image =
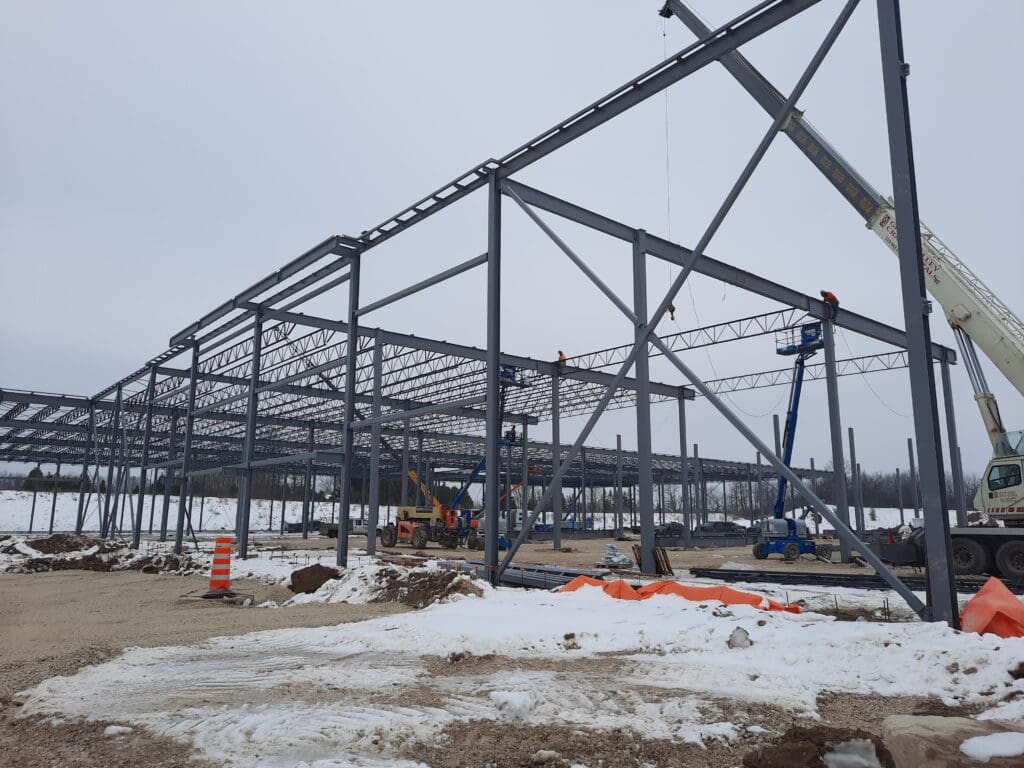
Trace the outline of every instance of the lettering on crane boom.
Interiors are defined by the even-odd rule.
[[[898,254],[898,235],[895,216],[895,212],[891,209],[886,209],[881,214],[876,222],[871,227],[894,252]],[[933,284],[942,284],[942,269],[939,263],[934,257],[931,248],[923,246],[922,251],[923,256],[922,261],[923,270],[926,278]]]
[[[784,131],[800,149],[819,169],[823,174],[843,195],[866,221],[870,221],[878,208],[878,204],[869,193],[858,181],[855,177],[845,171],[843,166],[829,148],[821,143],[803,127],[799,119],[792,119]]]

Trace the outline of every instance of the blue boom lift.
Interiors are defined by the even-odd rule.
[[[806,361],[823,348],[821,323],[813,322],[786,331],[776,338],[777,354],[787,356],[795,356],[794,369],[782,447],[784,465],[790,467],[795,439],[798,412]],[[808,532],[806,522],[783,516],[787,479],[780,475],[772,519],[761,521],[760,540],[753,546],[753,556],[758,559],[765,559],[771,554],[782,554],[787,561],[796,559],[803,554],[817,555],[815,542]]]

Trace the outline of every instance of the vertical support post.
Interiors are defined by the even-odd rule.
[[[417,476],[421,482],[425,480],[424,467],[423,434],[420,430],[418,436],[417,461]],[[414,489],[414,506],[421,506],[421,490],[420,483],[416,483]],[[425,504],[426,500],[422,498],[422,503]]]
[[[153,402],[155,393],[156,375],[156,368],[151,367],[147,389],[143,442],[140,466],[140,476],[138,494],[138,504],[135,513],[136,520],[132,536],[132,548],[139,549],[141,542],[141,534],[144,500],[146,486],[152,430]]]
[[[312,456],[305,461],[304,487],[302,507],[302,539],[308,539],[309,533],[310,511],[310,501],[312,492],[313,476],[313,460]],[[307,449],[311,454],[315,449],[315,425],[313,421],[308,426]]]
[[[498,540],[500,507],[499,497],[501,467],[500,445],[502,424],[500,382],[501,258],[501,211],[502,197],[499,178],[495,170],[490,170],[488,188],[486,330],[486,406],[485,539],[485,569],[492,583],[496,583],[499,552]]]
[[[920,517],[921,508],[920,503],[920,490],[917,475],[916,464],[914,456],[913,438],[908,438],[907,442],[910,473],[910,482],[912,499],[915,517]]]
[[[408,482],[410,443],[410,422],[408,418],[403,421],[403,441],[402,464],[400,483],[400,505],[404,507],[408,505]]]
[[[522,488],[522,502],[520,512],[521,516],[515,527],[517,531],[522,529],[525,524],[528,517],[529,493],[530,489],[529,476],[528,420],[524,417],[522,424],[522,479],[523,483]],[[529,541],[529,531],[526,531],[526,537],[523,541]]]
[[[834,324],[829,317],[821,322],[825,357],[826,383],[833,470],[834,502],[837,516],[849,528],[849,509],[846,480],[845,463],[842,441],[840,407],[838,391],[834,337]],[[840,543],[840,558],[843,563],[850,563],[850,547],[842,537]]]
[[[552,376],[552,474],[556,473],[557,469],[561,462],[560,425],[560,399],[559,395],[560,377],[556,371]],[[553,549],[560,549],[562,545],[561,540],[562,516],[562,483],[560,478],[556,479],[553,476],[553,488],[551,500],[551,505],[553,529]]]
[[[354,436],[352,425],[355,413],[357,349],[359,338],[357,328],[360,286],[361,254],[355,253],[350,258],[349,277],[348,326],[347,333],[344,400],[342,462],[338,522],[338,531],[336,555],[336,566],[347,567],[351,496],[353,476],[352,470],[354,458]]]
[[[617,538],[622,537],[624,524],[623,515],[623,467],[622,444],[621,434],[616,434],[616,458],[615,477],[614,500],[615,536]]]
[[[33,493],[29,524],[28,529],[28,533],[32,533],[34,526],[34,515],[36,506],[38,491],[38,485],[34,478],[33,480]]]
[[[100,527],[100,538],[106,538],[109,530],[111,509],[110,504],[114,481],[114,469],[117,440],[120,424],[120,415],[122,399],[122,385],[117,386],[114,408],[110,424],[110,438],[108,444],[108,467],[103,508],[103,515]]]
[[[900,468],[896,467],[896,486],[900,519],[900,524],[902,527],[905,523],[904,502],[902,487],[902,482]]]
[[[48,533],[52,535],[54,526],[56,503],[57,500],[58,486],[60,478],[61,462],[57,461],[55,473],[52,486],[52,496],[50,517],[49,518]]]
[[[282,501],[280,523],[280,534],[283,535],[285,531],[288,487],[288,474],[283,472],[282,479]]]
[[[179,506],[176,526],[174,550],[175,554],[181,554],[182,550],[187,503],[187,496],[192,482],[189,476],[191,461],[192,445],[195,419],[194,414],[197,391],[199,359],[200,352],[198,342],[193,342],[192,355],[188,393],[188,400],[181,466],[181,471],[179,491]]]
[[[861,499],[858,491],[859,487],[859,465],[857,461],[855,448],[854,433],[853,427],[848,427],[848,434],[850,454],[851,474],[851,484],[854,496],[855,514],[856,532],[862,536],[865,530],[864,521],[864,513]]]
[[[98,456],[96,456],[95,413],[95,404],[90,400],[87,439],[87,443],[83,455],[83,465],[80,486],[75,532],[80,535],[84,526],[85,510],[85,486],[88,479],[88,474],[91,463],[98,463]]]
[[[928,315],[932,309],[925,292],[919,216],[906,80],[910,70],[904,59],[899,0],[878,0],[879,33],[897,232],[898,251],[912,400],[925,522],[925,546],[927,554],[927,588],[933,620],[947,622],[952,628],[960,628],[951,553],[951,545],[934,376],[931,361],[931,339]]]
[[[252,496],[253,472],[251,464],[255,457],[256,425],[259,401],[258,391],[261,365],[263,316],[261,311],[257,309],[254,320],[249,386],[247,400],[246,423],[242,462],[244,466],[239,492],[239,521],[237,534],[239,559],[247,559]]]
[[[681,393],[677,400],[681,470],[680,475],[681,492],[680,499],[684,523],[684,547],[691,547],[691,497],[689,491],[689,464],[687,454],[687,442],[685,404],[685,397]]]
[[[376,534],[379,518],[380,464],[381,424],[374,422],[371,428],[369,495],[369,517],[367,523],[367,536],[366,551],[368,555],[374,556],[376,548]],[[373,368],[372,418],[380,417],[382,397],[381,393],[382,383],[382,355],[383,345],[382,330],[377,328],[372,360]]]
[[[757,509],[758,517],[764,516],[764,488],[762,462],[762,457],[759,450],[756,455],[757,477]]]
[[[167,538],[169,516],[170,494],[170,481],[174,471],[171,465],[164,471],[161,523],[159,537],[159,542],[165,542]],[[176,457],[176,443],[179,412],[172,408],[168,448],[168,462],[174,461]]]
[[[956,507],[956,525],[964,528],[967,524],[967,515],[962,466],[960,461],[953,395],[948,362],[942,359],[940,366],[946,418],[948,452],[949,450],[954,500]]]
[[[699,453],[699,447],[698,443],[693,443],[693,451],[694,463],[696,470],[694,481],[694,494],[696,497],[696,506],[695,527],[701,523],[706,521],[706,508],[705,504],[706,500],[703,493],[703,467]]]

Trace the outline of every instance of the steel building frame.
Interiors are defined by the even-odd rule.
[[[508,566],[539,513],[551,510],[558,539],[562,485],[573,485],[576,465],[621,486],[623,454],[583,446],[601,414],[609,408],[635,407],[638,446],[627,471],[637,483],[643,571],[653,572],[654,484],[674,477],[683,490],[683,509],[692,512],[688,491],[690,471],[727,471],[725,461],[710,466],[687,456],[685,401],[700,395],[747,440],[773,473],[783,474],[798,494],[837,529],[845,554],[854,546],[923,618],[958,624],[952,576],[933,361],[940,363],[945,383],[956,354],[931,342],[921,270],[920,245],[898,1],[877,0],[906,332],[844,309],[835,314],[819,300],[707,256],[705,251],[771,143],[797,109],[796,104],[859,2],[847,1],[694,249],[687,248],[524,185],[512,177],[533,163],[817,4],[821,0],[764,0],[500,159],[489,159],[357,237],[334,235],[172,336],[167,351],[91,398],[4,391],[0,427],[0,460],[83,463],[82,488],[107,464],[101,530],[110,532],[121,498],[132,467],[175,474],[182,485],[175,528],[176,549],[183,543],[188,485],[205,472],[234,472],[241,479],[237,527],[241,556],[246,555],[253,472],[337,468],[342,476],[340,509],[346,510],[355,469],[368,468],[371,492],[370,531],[377,525],[379,477],[408,468],[412,437],[449,469],[464,469],[484,451],[490,471],[484,473],[486,567],[493,580]],[[901,350],[842,363],[852,370],[909,367],[929,560],[928,606],[923,603],[850,531],[833,333],[837,325]],[[720,398],[717,393],[785,382],[779,371],[705,383],[679,358],[677,351],[792,326],[799,312],[822,321],[826,361],[815,372],[826,379],[838,503],[834,514],[802,479],[821,475],[788,468]],[[502,202],[509,197],[616,307],[633,329],[633,343],[560,363],[501,353]],[[360,291],[360,264],[376,247],[480,189],[487,194],[487,251],[386,296],[365,303]],[[369,327],[366,318],[376,310],[483,265],[487,272],[486,346],[482,349]],[[726,282],[783,304],[783,311],[663,338],[654,331],[692,271]],[[546,488],[503,560],[498,551],[501,438],[504,423],[528,425],[551,419],[552,445],[524,441],[521,474],[529,478],[534,462],[547,464]],[[543,213],[576,222],[632,247],[633,294],[620,298],[542,217]],[[668,400],[678,402],[681,456],[661,459],[651,452],[650,403]],[[304,303],[344,284],[349,297],[343,322],[296,312]],[[648,302],[646,272],[650,256],[681,268],[664,297]],[[683,386],[650,381],[648,358],[660,354],[683,376]],[[568,447],[560,443],[560,417],[587,414],[587,423]],[[533,386],[508,390],[501,414],[503,364],[523,372]],[[141,535],[143,480],[131,525],[136,546]],[[341,525],[336,560],[347,565],[348,528]],[[170,512],[165,495],[162,532]],[[953,423],[947,385],[947,418]]]

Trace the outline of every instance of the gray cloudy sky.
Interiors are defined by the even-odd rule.
[[[170,334],[331,233],[359,233],[487,157],[499,156],[614,87],[693,40],[682,24],[658,18],[659,0],[539,2],[73,2],[0,0],[0,252],[4,298],[0,310],[0,386],[90,394],[164,350]],[[1024,8],[1018,0],[904,2],[904,25],[922,217],[1020,315],[1024,271],[1017,231],[1023,207],[1019,30]],[[768,118],[717,64],[625,115],[522,173],[522,181],[693,246],[768,124]],[[774,146],[707,252],[811,294],[828,286],[846,307],[900,325],[896,260],[783,137]],[[626,342],[632,331],[614,309],[510,203],[506,205],[503,349],[551,359],[559,347],[572,354]],[[874,2],[863,2],[801,103],[808,117],[877,189],[890,192]],[[374,251],[364,267],[364,302],[486,249],[483,199],[474,197]],[[856,428],[862,465],[874,469],[906,464],[905,440],[912,430],[906,371],[841,380],[844,422]],[[372,316],[383,327],[482,346],[484,273],[480,269]],[[840,5],[828,0],[743,50],[783,91],[791,88]],[[697,277],[679,302],[680,329],[771,310],[771,303]],[[767,337],[689,353],[685,359],[706,378],[786,366]],[[561,223],[557,229],[625,296],[630,292],[628,248]],[[691,434],[705,455],[751,459],[752,452],[705,403],[691,408]],[[960,436],[967,471],[980,471],[989,451],[962,368],[954,369]],[[808,386],[795,459],[829,457],[823,385]],[[771,439],[771,413],[785,408],[783,387],[733,396],[762,436]],[[986,367],[1009,427],[1024,425],[1021,398],[990,364]],[[675,406],[657,406],[653,413],[656,450],[677,450]],[[635,446],[631,410],[603,418],[594,440],[611,446],[618,430]],[[703,2],[697,6],[713,25],[740,11],[739,2]],[[839,354],[883,351],[877,344],[848,335],[839,341]],[[650,289],[664,292],[670,270],[652,260]],[[322,300],[310,311],[341,317],[342,294]],[[680,379],[658,360],[652,375],[675,384]],[[935,339],[952,346],[950,330],[936,316]],[[582,421],[568,420],[562,436],[572,436]]]

